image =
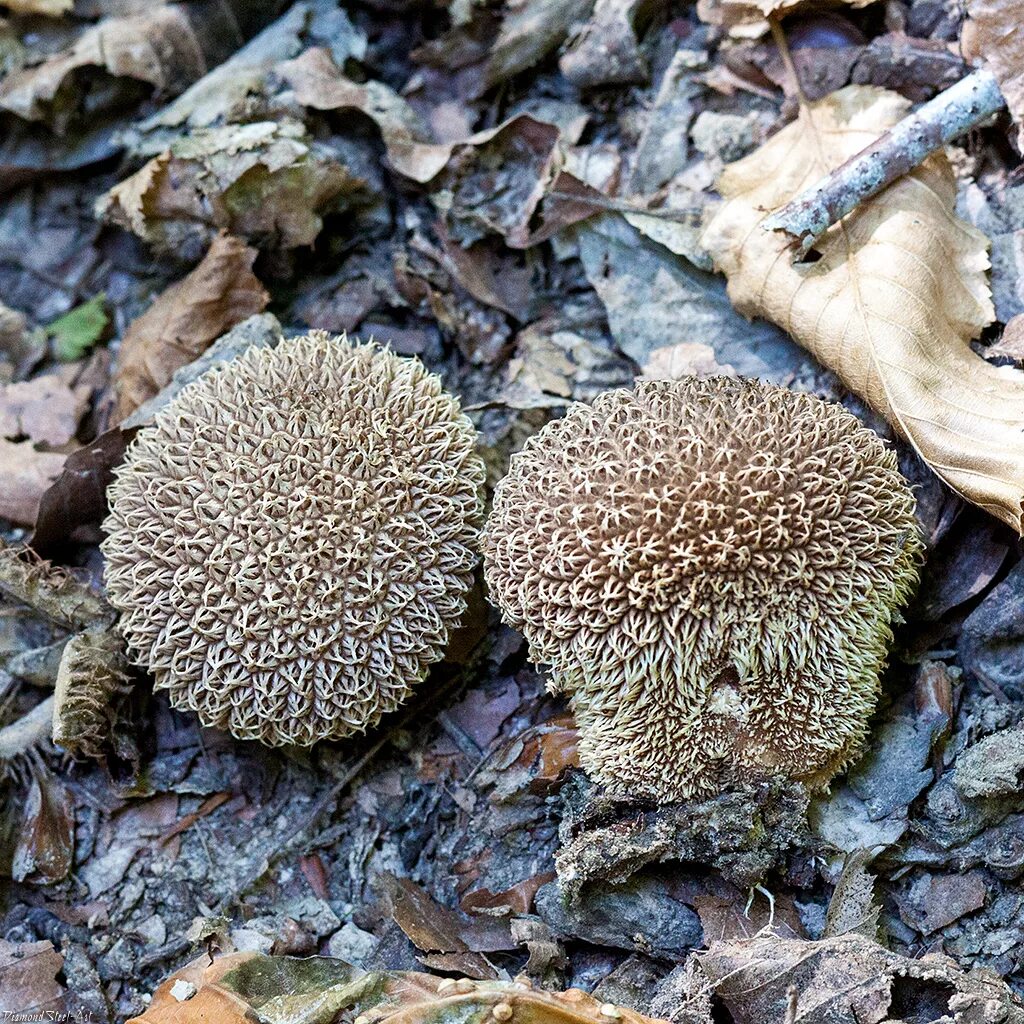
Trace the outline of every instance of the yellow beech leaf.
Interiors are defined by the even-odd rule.
[[[740,313],[775,321],[908,439],[937,474],[959,494],[1021,531],[1024,493],[1024,374],[1011,367],[996,367],[975,354],[968,345],[994,317],[987,276],[987,237],[953,215],[957,184],[947,159],[940,152],[831,228],[817,246],[818,260],[795,265],[785,235],[762,229],[763,220],[906,115],[908,103],[893,92],[853,85],[801,109],[799,117],[756,151],[725,169],[717,186],[725,200],[701,239],[728,280],[729,296]]]

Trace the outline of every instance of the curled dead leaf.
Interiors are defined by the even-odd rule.
[[[322,227],[321,215],[334,203],[363,188],[365,180],[350,172],[333,151],[310,138],[300,123],[285,119],[199,129],[150,161],[135,173],[102,195],[97,204],[97,216],[130,231],[161,252],[188,259],[199,254],[219,228],[260,243],[289,248],[313,244]]]
[[[312,47],[294,59],[280,63],[275,70],[303,106],[322,111],[356,110],[370,118],[380,131],[390,165],[403,176],[422,184],[429,182],[468,148],[476,150],[443,186],[453,192],[453,220],[474,220],[473,230],[498,231],[513,248],[525,248],[553,235],[561,228],[589,216],[595,208],[587,199],[604,197],[561,168],[565,132],[557,126],[527,114],[515,114],[495,127],[447,142],[437,142],[408,102],[388,86],[372,80],[362,84],[352,81],[341,71],[326,48]]]
[[[426,128],[408,103],[388,86],[375,81],[359,84],[351,80],[340,71],[328,50],[315,46],[294,59],[280,64],[276,72],[292,88],[299,103],[317,110],[355,109],[370,117],[379,128],[392,166],[400,173],[418,182],[426,182],[436,175],[450,158],[455,144],[439,144],[434,142]]]
[[[54,55],[41,64],[15,72],[0,82],[0,107],[26,120],[38,121],[55,118],[55,110],[69,105],[60,103],[61,93],[72,86],[74,72],[87,67],[102,68],[115,77],[135,78],[165,92],[177,92],[198,78],[207,69],[203,49],[182,5],[154,5],[152,10],[136,15],[108,18],[86,30],[69,49]],[[68,113],[63,111],[58,121]]]
[[[728,278],[728,294],[739,311],[749,317],[763,317],[781,326],[906,437],[932,469],[954,490],[1021,532],[1024,495],[1024,372],[987,363],[967,346],[994,317],[987,279],[987,238],[952,214],[957,184],[945,155],[936,154],[829,230],[817,247],[820,259],[794,266],[785,236],[762,229],[764,219],[905,116],[908,103],[895,92],[853,85],[801,110],[799,118],[746,158],[728,166],[718,182],[725,199],[701,239]]]
[[[810,1024],[855,1021],[865,1024],[899,1024],[911,1019],[1020,1024],[1024,1019],[1024,1006],[994,972],[978,969],[968,973],[943,954],[929,953],[917,960],[901,956],[856,933],[818,941],[780,938],[767,932],[748,939],[712,943],[708,952],[699,956],[702,971],[712,982],[719,1000],[737,1024],[763,1024],[767,1021],[799,1020]]]
[[[44,492],[39,500],[30,546],[40,557],[50,559],[62,553],[73,540],[77,527],[100,522],[107,511],[106,490],[113,478],[113,470],[121,461],[129,443],[134,438],[135,430],[113,427],[67,457],[60,474]]]
[[[270,297],[251,270],[257,253],[233,236],[222,234],[215,238],[202,262],[184,278],[164,291],[145,312],[130,325],[122,341],[114,382],[117,399],[114,420],[119,422],[170,382],[175,371],[201,355],[215,339],[235,325],[265,308]]]
[[[479,979],[496,978],[496,970],[483,953],[515,949],[518,943],[512,938],[508,922],[476,914],[465,916],[437,902],[424,890],[409,880],[387,875],[383,878],[395,921],[417,948],[429,954],[458,954],[458,959],[442,969],[455,969]],[[440,964],[424,959],[431,967]]]

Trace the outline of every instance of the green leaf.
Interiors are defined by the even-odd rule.
[[[54,355],[60,361],[72,361],[82,357],[99,341],[109,321],[105,308],[106,295],[102,291],[86,302],[76,307],[52,322],[46,328],[47,334],[52,338]]]

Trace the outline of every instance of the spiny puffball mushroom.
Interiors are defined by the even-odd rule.
[[[472,582],[482,510],[483,463],[475,451],[475,430],[441,382],[417,360],[401,358],[384,349],[316,332],[269,348],[255,348],[192,382],[136,437],[112,485],[103,551],[108,599],[121,612],[120,627],[133,661],[149,669],[177,708],[195,710],[204,724],[228,729],[238,738],[304,745],[366,729],[403,702],[444,650]]]
[[[839,406],[761,382],[716,377],[647,381],[599,396],[592,406],[572,404],[565,415],[530,438],[497,488],[483,544],[487,588],[509,624],[524,631],[533,660],[551,665],[552,689],[568,692],[580,731],[582,767],[615,796],[671,801],[713,795],[730,783],[779,775],[821,786],[854,757],[864,736],[892,635],[890,625],[915,588],[921,547],[910,489],[878,436]]]

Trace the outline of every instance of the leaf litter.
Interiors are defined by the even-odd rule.
[[[11,752],[4,771],[0,867],[11,880],[0,952],[0,1006],[178,1023],[206,1010],[214,1020],[327,1020],[337,1012],[438,1019],[460,1007],[538,1020],[805,1021],[1020,1021],[1024,980],[1024,806],[1020,740],[1024,717],[1018,384],[1023,216],[1008,118],[926,163],[830,231],[812,263],[793,266],[783,239],[758,227],[767,214],[966,70],[958,51],[981,52],[1016,109],[1013,41],[999,5],[970,4],[968,19],[923,0],[875,10],[844,3],[826,16],[804,4],[703,3],[659,8],[623,0],[444,4],[431,10],[313,0],[259,6],[172,4],[10,2],[0,34],[0,287],[0,401],[3,537],[69,567],[68,578],[9,553],[0,556],[0,749]],[[473,417],[492,484],[514,450],[568,404],[644,377],[726,373],[760,377],[843,402],[891,441],[916,489],[929,556],[921,594],[901,625],[864,756],[824,795],[755,785],[698,805],[640,806],[608,800],[579,770],[575,723],[479,596],[461,640],[409,710],[367,737],[310,751],[268,751],[198,727],[137,678],[123,686],[107,657],[97,544],[108,482],[135,430],[203,369],[310,327],[374,335],[437,370]],[[809,108],[766,28],[780,18]],[[94,682],[67,696],[75,664]]]

